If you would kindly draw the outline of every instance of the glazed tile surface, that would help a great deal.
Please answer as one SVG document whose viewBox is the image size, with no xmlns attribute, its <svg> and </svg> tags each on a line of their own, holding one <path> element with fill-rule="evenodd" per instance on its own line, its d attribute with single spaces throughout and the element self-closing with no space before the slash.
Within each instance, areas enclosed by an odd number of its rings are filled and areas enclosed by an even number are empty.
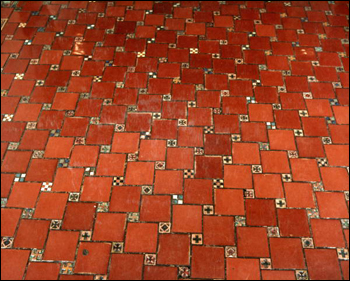
<svg viewBox="0 0 350 281">
<path fill-rule="evenodd" d="M 344 1 L 122 1 L 2 1 L 1 22 L 1 279 L 105 280 L 144 279 L 265 279 L 349 279 L 349 46 L 348 3 Z"/>
</svg>

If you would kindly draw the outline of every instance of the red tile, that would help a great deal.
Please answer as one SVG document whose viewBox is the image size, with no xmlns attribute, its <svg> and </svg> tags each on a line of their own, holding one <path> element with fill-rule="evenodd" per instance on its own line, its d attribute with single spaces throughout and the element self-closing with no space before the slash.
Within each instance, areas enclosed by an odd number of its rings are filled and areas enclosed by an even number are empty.
<svg viewBox="0 0 350 281">
<path fill-rule="evenodd" d="M 310 137 L 298 137 L 297 136 L 296 141 L 298 148 L 298 152 L 300 157 L 325 157 L 325 155 L 322 141 L 320 138 Z"/>
<path fill-rule="evenodd" d="M 259 227 L 237 227 L 237 239 L 238 257 L 270 257 L 268 243 L 267 232 L 265 228 Z"/>
<path fill-rule="evenodd" d="M 157 248 L 158 228 L 158 224 L 150 223 L 129 223 L 127 227 L 125 243 L 125 252 L 140 252 L 155 253 Z"/>
<path fill-rule="evenodd" d="M 57 231 L 51 231 L 49 234 L 43 258 L 45 260 L 56 260 L 73 261 L 75 258 L 76 247 L 77 247 L 79 236 L 79 232 Z"/>
<path fill-rule="evenodd" d="M 293 208 L 314 208 L 315 206 L 312 185 L 308 183 L 286 183 L 284 184 L 285 192 L 286 196 L 287 206 Z"/>
<path fill-rule="evenodd" d="M 203 141 L 202 134 L 203 136 L 203 129 L 198 127 L 179 127 L 178 134 L 178 145 L 181 146 L 198 147 L 202 147 L 204 146 Z"/>
<path fill-rule="evenodd" d="M 252 187 L 252 175 L 251 168 L 250 166 L 236 165 L 225 165 L 224 168 L 224 181 L 225 187 L 232 188 L 238 188 L 251 189 Z"/>
<path fill-rule="evenodd" d="M 140 221 L 153 222 L 170 221 L 171 213 L 170 215 L 171 207 L 171 200 L 170 196 L 161 196 L 156 195 L 152 196 L 143 196 L 141 205 L 140 214 Z"/>
<path fill-rule="evenodd" d="M 74 272 L 77 273 L 83 273 L 87 272 L 97 274 L 106 274 L 107 272 L 108 266 L 111 247 L 111 243 L 92 243 L 82 242 L 79 246 Z"/>
<path fill-rule="evenodd" d="M 205 149 L 205 153 L 208 155 L 229 155 L 231 151 L 231 142 L 230 135 L 209 134 L 208 133 L 205 137 L 205 141 L 204 145 Z"/>
<path fill-rule="evenodd" d="M 295 272 L 291 270 L 292 271 L 269 270 L 262 270 L 261 272 L 263 280 L 296 280 L 295 273 Z"/>
<path fill-rule="evenodd" d="M 233 163 L 238 164 L 260 164 L 260 155 L 259 148 L 258 144 L 252 143 L 232 143 L 232 159 Z"/>
<path fill-rule="evenodd" d="M 88 230 L 92 229 L 96 208 L 96 204 L 92 203 L 70 203 L 72 202 L 68 203 L 62 225 L 62 229 L 65 230 Z"/>
<path fill-rule="evenodd" d="M 126 128 L 127 131 L 140 131 L 145 132 L 150 131 L 151 125 L 151 114 L 143 113 L 142 114 L 138 113 L 129 113 L 127 117 Z"/>
<path fill-rule="evenodd" d="M 323 180 L 324 187 L 326 190 L 339 191 L 345 191 L 349 185 L 349 177 L 346 170 L 344 168 L 328 167 L 321 167 L 320 169 L 322 178 Z"/>
<path fill-rule="evenodd" d="M 254 182 L 254 184 L 255 194 L 257 198 L 284 198 L 281 176 L 276 174 L 254 174 L 253 178 Z"/>
<path fill-rule="evenodd" d="M 173 205 L 173 209 L 172 218 L 173 216 L 172 225 L 172 232 L 179 232 L 184 233 L 188 232 L 195 233 L 202 233 L 202 207 L 193 205 Z"/>
<path fill-rule="evenodd" d="M 2 268 L 1 278 L 3 279 L 12 280 L 18 280 L 22 279 L 25 272 L 30 252 L 29 250 L 6 249 L 2 249 L 1 252 L 1 256 L 3 257 Z"/>
<path fill-rule="evenodd" d="M 58 160 L 48 159 L 33 159 L 27 172 L 26 180 L 29 181 L 45 181 L 52 182 L 57 165 Z"/>
<path fill-rule="evenodd" d="M 126 225 L 126 214 L 98 213 L 96 217 L 94 231 L 92 239 L 96 241 L 123 241 Z"/>
<path fill-rule="evenodd" d="M 245 215 L 244 206 L 243 191 L 241 190 L 223 189 L 215 189 L 214 191 L 215 205 L 215 213 L 221 215 Z M 232 202 L 236 202 L 233 205 Z"/>
<path fill-rule="evenodd" d="M 297 159 L 290 159 L 291 168 L 294 181 L 320 181 L 320 175 L 317 163 L 318 162 L 314 159 L 299 158 Z"/>
<path fill-rule="evenodd" d="M 112 184 L 112 178 L 100 177 L 99 178 L 95 177 L 87 177 L 84 179 L 84 183 L 82 189 L 81 198 L 80 196 L 81 201 L 107 201 L 109 200 L 110 192 Z"/>
<path fill-rule="evenodd" d="M 190 259 L 190 239 L 189 235 L 185 234 L 164 234 L 159 237 L 159 250 L 157 259 L 158 263 L 167 265 L 178 264 L 185 265 L 189 265 Z"/>
<path fill-rule="evenodd" d="M 2 172 L 6 172 L 23 173 L 27 170 L 27 166 L 30 160 L 32 153 L 33 152 L 27 151 L 8 151 L 5 156 L 4 160 L 1 167 Z"/>
<path fill-rule="evenodd" d="M 308 220 L 307 214 L 305 210 L 289 209 L 278 209 L 277 213 L 279 221 L 279 226 L 281 235 L 287 237 L 309 237 L 310 235 Z"/>
<path fill-rule="evenodd" d="M 153 183 L 154 171 L 154 163 L 150 162 L 129 162 L 127 166 L 126 172 L 125 183 L 129 185 L 152 185 Z"/>
<path fill-rule="evenodd" d="M 128 186 L 117 186 L 113 188 L 113 189 L 110 201 L 110 206 L 109 210 L 113 212 L 138 212 L 139 210 L 140 201 L 141 193 L 141 189 L 140 187 Z"/>
<path fill-rule="evenodd" d="M 341 224 L 338 220 L 313 219 L 312 219 L 311 222 L 311 227 L 313 235 L 314 243 L 316 247 L 336 247 L 340 248 L 345 247 L 345 243 L 343 234 Z M 328 231 L 332 228 L 332 232 Z"/>
<path fill-rule="evenodd" d="M 270 142 L 270 149 L 275 150 L 296 150 L 295 139 L 294 134 L 292 131 L 288 130 L 269 130 L 268 133 L 269 138 Z M 305 139 L 303 138 L 297 138 L 297 140 L 301 139 Z"/>
<path fill-rule="evenodd" d="M 144 161 L 142 160 L 151 161 L 163 161 L 165 160 L 166 150 L 166 142 L 163 140 L 141 140 L 140 147 L 140 151 L 139 160 Z"/>
<path fill-rule="evenodd" d="M 260 278 L 259 261 L 258 259 L 246 259 L 236 258 L 232 259 L 230 258 L 226 260 L 227 274 L 227 278 L 231 280 L 259 280 Z"/>
<path fill-rule="evenodd" d="M 101 154 L 98 161 L 97 168 L 97 175 L 110 176 L 122 176 L 124 173 L 124 168 L 126 159 L 126 155 L 120 154 Z"/>
<path fill-rule="evenodd" d="M 171 171 L 169 170 L 161 171 L 157 170 L 155 174 L 155 179 L 154 192 L 157 194 L 177 194 L 182 193 L 183 177 L 183 172 L 181 171 Z"/>
<path fill-rule="evenodd" d="M 242 97 L 223 97 L 223 113 L 228 114 L 247 114 L 247 105 L 246 98 Z"/>
<path fill-rule="evenodd" d="M 224 248 L 208 247 L 204 247 L 194 246 L 192 249 L 192 257 L 191 278 L 208 278 L 212 279 L 219 278 L 224 278 L 225 274 L 224 269 L 225 268 L 224 261 Z"/>
<path fill-rule="evenodd" d="M 111 255 L 110 270 L 110 278 L 114 280 L 137 280 L 142 278 L 143 261 L 144 259 L 143 255 L 139 254 L 119 254 L 117 255 Z"/>
<path fill-rule="evenodd" d="M 75 136 L 73 137 L 81 136 L 85 136 L 86 134 L 87 128 L 89 124 L 89 119 L 87 118 L 74 117 L 72 118 L 66 118 L 63 125 L 61 133 L 61 136 Z"/>
<path fill-rule="evenodd" d="M 30 262 L 28 265 L 26 276 L 26 280 L 57 280 L 58 277 L 60 272 L 60 266 L 58 263 Z"/>
<path fill-rule="evenodd" d="M 335 166 L 348 166 L 349 164 L 349 145 L 326 145 L 325 148 L 326 154 L 330 165 Z"/>
<path fill-rule="evenodd" d="M 208 216 L 204 216 L 203 221 L 203 227 L 204 245 L 215 245 L 219 246 L 230 245 L 235 245 L 234 232 L 234 219 L 231 217 Z"/>
<path fill-rule="evenodd" d="M 262 151 L 261 154 L 262 167 L 264 172 L 269 173 L 283 173 L 287 174 L 291 172 L 290 171 L 287 152 L 282 151 Z"/>
<path fill-rule="evenodd" d="M 38 117 L 42 107 L 42 105 L 38 104 L 19 104 L 17 108 L 17 110 L 14 116 L 14 121 L 37 121 Z"/>
<path fill-rule="evenodd" d="M 17 182 L 13 185 L 11 194 L 9 198 L 6 206 L 9 207 L 30 208 L 34 208 L 41 189 L 41 184 L 39 183 L 31 183 Z"/>
<path fill-rule="evenodd" d="M 58 193 L 41 193 L 37 203 L 36 206 L 33 218 L 54 219 L 62 219 L 65 209 L 68 197 L 68 194 Z"/>
<path fill-rule="evenodd" d="M 25 128 L 25 124 L 23 123 L 18 122 L 14 123 L 10 122 L 3 122 L 1 128 L 1 141 L 8 141 L 19 142 Z"/>
<path fill-rule="evenodd" d="M 184 201 L 185 203 L 194 204 L 212 204 L 213 200 L 212 191 L 212 182 L 211 180 L 199 179 L 187 179 L 185 180 L 184 189 Z M 180 188 L 179 193 L 181 193 L 181 189 Z"/>
<path fill-rule="evenodd" d="M 71 166 L 79 166 L 79 167 L 83 166 L 92 167 L 96 166 L 96 162 L 98 157 L 99 151 L 99 147 L 97 146 L 75 146 L 73 149 L 71 156 L 70 163 Z"/>
<path fill-rule="evenodd" d="M 138 133 L 115 133 L 113 138 L 112 147 L 112 152 L 127 153 L 135 153 L 138 149 L 140 134 Z"/>
<path fill-rule="evenodd" d="M 16 236 L 14 243 L 14 247 L 27 248 L 33 248 L 42 249 L 46 240 L 49 229 L 50 222 L 42 220 L 35 220 L 23 219 L 20 223 L 17 231 Z"/>
<path fill-rule="evenodd" d="M 84 169 L 80 168 L 61 168 L 57 170 L 55 178 L 55 179 L 53 183 L 52 190 L 55 191 L 62 191 L 79 192 L 80 190 L 82 180 L 84 171 Z"/>
<path fill-rule="evenodd" d="M 249 104 L 249 117 L 250 121 L 254 122 L 256 121 L 269 122 L 273 122 L 274 120 L 273 114 L 272 107 L 271 105 L 257 104 Z"/>
<path fill-rule="evenodd" d="M 16 209 L 2 208 L 1 211 L 1 236 L 13 237 L 15 233 L 18 223 L 22 213 L 20 209 Z"/>
<path fill-rule="evenodd" d="M 55 138 L 49 138 L 49 140 L 46 147 L 45 154 L 44 156 L 50 158 L 69 158 L 71 150 L 72 150 L 74 140 L 75 139 L 71 138 L 53 137 Z"/>
<path fill-rule="evenodd" d="M 271 256 L 273 268 L 280 269 L 298 268 L 302 269 L 305 268 L 305 264 L 304 259 L 302 247 L 300 239 L 294 238 L 270 238 L 270 244 Z"/>
<path fill-rule="evenodd" d="M 249 123 L 245 122 L 241 124 L 242 140 L 242 141 L 247 142 L 267 142 L 267 132 L 266 125 L 262 123 Z"/>
<path fill-rule="evenodd" d="M 347 211 L 347 205 L 344 198 L 343 194 L 339 193 L 329 192 L 316 192 L 316 199 L 318 203 L 320 215 L 321 218 L 348 218 L 349 216 L 348 212 Z"/>
<path fill-rule="evenodd" d="M 306 261 L 308 265 L 308 269 L 309 275 L 311 279 L 341 279 L 341 274 L 337 257 L 336 249 L 306 249 L 305 252 Z"/>
</svg>

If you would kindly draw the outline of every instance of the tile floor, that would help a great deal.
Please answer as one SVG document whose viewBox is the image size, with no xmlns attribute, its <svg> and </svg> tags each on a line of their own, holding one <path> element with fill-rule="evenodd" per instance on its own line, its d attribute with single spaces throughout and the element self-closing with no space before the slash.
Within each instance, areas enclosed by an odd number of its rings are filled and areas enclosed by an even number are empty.
<svg viewBox="0 0 350 281">
<path fill-rule="evenodd" d="M 1 14 L 1 279 L 103 280 L 108 279 L 299 279 L 349 279 L 349 106 L 349 46 L 348 3 L 344 1 L 134 1 L 2 1 Z"/>
</svg>

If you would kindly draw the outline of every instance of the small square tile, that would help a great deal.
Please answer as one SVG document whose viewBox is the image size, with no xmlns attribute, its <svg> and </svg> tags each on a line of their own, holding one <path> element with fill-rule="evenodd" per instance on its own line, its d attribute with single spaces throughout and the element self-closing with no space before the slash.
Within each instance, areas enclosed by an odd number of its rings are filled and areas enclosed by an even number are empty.
<svg viewBox="0 0 350 281">
<path fill-rule="evenodd" d="M 280 235 L 279 228 L 277 227 L 267 227 L 267 233 L 268 237 L 280 237 Z"/>
<path fill-rule="evenodd" d="M 213 188 L 224 188 L 224 180 L 222 179 L 213 179 Z"/>
<path fill-rule="evenodd" d="M 172 204 L 177 205 L 182 205 L 183 203 L 183 195 L 172 195 Z"/>
<path fill-rule="evenodd" d="M 303 248 L 314 248 L 314 243 L 312 238 L 301 238 Z"/>
<path fill-rule="evenodd" d="M 337 248 L 337 253 L 339 261 L 340 260 L 349 260 L 349 253 L 348 249 L 344 248 Z"/>
<path fill-rule="evenodd" d="M 237 258 L 237 248 L 235 247 L 230 246 L 226 246 L 225 249 L 225 257 L 228 258 Z"/>
<path fill-rule="evenodd" d="M 191 244 L 194 245 L 202 245 L 203 243 L 203 235 L 201 234 L 191 234 Z"/>
<path fill-rule="evenodd" d="M 159 233 L 170 233 L 171 227 L 171 223 L 169 222 L 160 222 L 159 225 Z"/>
<path fill-rule="evenodd" d="M 91 241 L 92 237 L 92 231 L 81 231 L 80 234 L 79 240 L 82 241 Z"/>
<path fill-rule="evenodd" d="M 272 269 L 272 263 L 270 258 L 260 258 L 260 268 L 264 270 L 265 269 Z"/>
<path fill-rule="evenodd" d="M 281 208 L 279 209 L 284 208 L 285 208 L 287 207 L 286 202 L 286 200 L 284 199 L 277 199 L 275 200 L 276 208 Z"/>
<path fill-rule="evenodd" d="M 123 253 L 124 245 L 124 243 L 122 242 L 113 242 L 112 245 L 111 249 L 111 253 Z"/>
<path fill-rule="evenodd" d="M 59 230 L 61 228 L 62 224 L 62 220 L 52 220 L 50 224 L 50 229 L 53 230 Z"/>
</svg>

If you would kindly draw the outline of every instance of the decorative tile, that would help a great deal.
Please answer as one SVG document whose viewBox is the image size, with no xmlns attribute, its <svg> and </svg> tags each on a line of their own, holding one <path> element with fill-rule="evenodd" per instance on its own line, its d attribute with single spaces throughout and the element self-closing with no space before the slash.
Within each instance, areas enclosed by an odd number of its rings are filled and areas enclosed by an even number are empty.
<svg viewBox="0 0 350 281">
<path fill-rule="evenodd" d="M 111 249 L 111 253 L 123 253 L 124 245 L 124 243 L 120 242 L 113 242 L 112 245 Z"/>
<path fill-rule="evenodd" d="M 284 199 L 275 199 L 275 202 L 276 208 L 281 208 L 279 209 L 284 208 L 288 207 L 286 205 L 286 200 Z"/>
<path fill-rule="evenodd" d="M 244 216 L 235 216 L 235 226 L 237 227 L 241 227 L 246 226 L 246 217 Z"/>
<path fill-rule="evenodd" d="M 213 187 L 216 188 L 223 188 L 224 186 L 224 180 L 222 179 L 213 179 Z"/>
<path fill-rule="evenodd" d="M 262 166 L 260 165 L 252 165 L 252 173 L 256 173 L 255 174 L 259 173 L 263 173 Z"/>
<path fill-rule="evenodd" d="M 1 249 L 7 249 L 12 248 L 13 244 L 14 238 L 10 237 L 3 237 L 1 241 Z"/>
<path fill-rule="evenodd" d="M 52 220 L 50 224 L 50 229 L 53 230 L 58 230 L 60 229 L 62 224 L 62 220 Z"/>
<path fill-rule="evenodd" d="M 62 262 L 60 270 L 60 274 L 61 274 L 65 275 L 63 274 L 69 275 L 73 274 L 74 270 L 74 262 Z"/>
<path fill-rule="evenodd" d="M 128 213 L 127 216 L 127 221 L 130 222 L 137 222 L 139 221 L 140 217 L 139 213 Z"/>
<path fill-rule="evenodd" d="M 201 234 L 191 234 L 191 244 L 196 245 L 202 245 L 203 243 L 203 235 Z"/>
<path fill-rule="evenodd" d="M 348 249 L 344 248 L 337 248 L 338 259 L 341 260 L 349 260 L 349 253 Z"/>
<path fill-rule="evenodd" d="M 312 238 L 301 238 L 303 248 L 314 248 L 314 243 Z"/>
<path fill-rule="evenodd" d="M 80 234 L 80 241 L 91 241 L 92 237 L 92 231 L 81 231 Z"/>
<path fill-rule="evenodd" d="M 272 269 L 272 263 L 270 258 L 260 258 L 260 267 L 262 270 L 267 269 Z"/>
<path fill-rule="evenodd" d="M 114 177 L 113 180 L 113 186 L 122 186 L 124 183 L 124 177 Z"/>
<path fill-rule="evenodd" d="M 280 237 L 280 235 L 279 228 L 277 227 L 267 227 L 267 236 L 271 238 L 272 237 Z"/>
<path fill-rule="evenodd" d="M 29 261 L 33 262 L 37 261 L 41 261 L 43 257 L 44 250 L 36 249 L 32 249 L 31 253 L 29 257 Z"/>
<path fill-rule="evenodd" d="M 226 246 L 225 249 L 225 257 L 228 258 L 237 258 L 237 248 L 232 246 Z"/>
<path fill-rule="evenodd" d="M 78 202 L 80 197 L 80 193 L 72 192 L 73 193 L 69 193 L 68 201 L 73 202 Z"/>
<path fill-rule="evenodd" d="M 144 195 L 151 195 L 153 192 L 153 187 L 151 186 L 142 186 L 142 192 L 140 192 Z"/>
<path fill-rule="evenodd" d="M 177 205 L 182 205 L 183 203 L 183 195 L 172 195 L 172 204 Z"/>
<path fill-rule="evenodd" d="M 49 182 L 43 182 L 41 189 L 42 192 L 50 192 L 52 189 L 53 183 Z"/>
<path fill-rule="evenodd" d="M 179 278 L 181 278 L 185 279 L 190 277 L 191 273 L 190 267 L 179 267 L 178 274 Z"/>
<path fill-rule="evenodd" d="M 299 280 L 309 280 L 308 272 L 305 270 L 296 270 L 295 273 L 296 279 Z"/>
<path fill-rule="evenodd" d="M 171 223 L 169 222 L 160 222 L 159 225 L 159 233 L 170 233 L 171 227 Z"/>
</svg>

